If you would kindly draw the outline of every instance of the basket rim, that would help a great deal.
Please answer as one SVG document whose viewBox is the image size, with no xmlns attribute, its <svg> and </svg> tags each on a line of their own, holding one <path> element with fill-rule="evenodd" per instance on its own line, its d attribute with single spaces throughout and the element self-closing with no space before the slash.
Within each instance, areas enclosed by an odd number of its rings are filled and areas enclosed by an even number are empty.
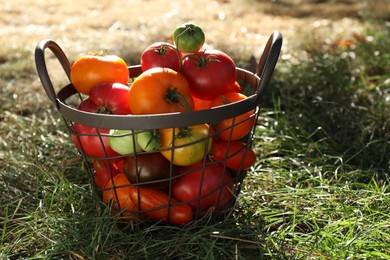
<svg viewBox="0 0 390 260">
<path fill-rule="evenodd" d="M 255 109 L 259 106 L 259 99 L 256 90 L 259 83 L 260 79 L 257 75 L 247 70 L 236 67 L 237 79 L 248 81 L 254 89 L 256 93 L 241 101 L 212 108 L 203 110 L 180 112 L 160 114 L 138 115 L 125 115 L 101 114 L 81 111 L 66 104 L 66 100 L 72 96 L 78 93 L 70 83 L 58 91 L 57 95 L 58 109 L 65 120 L 79 123 L 85 125 L 98 128 L 117 129 L 125 130 L 129 129 L 144 130 L 179 127 L 182 127 L 207 123 L 213 123 L 242 114 Z M 129 70 L 138 73 L 141 65 L 129 66 Z"/>
</svg>

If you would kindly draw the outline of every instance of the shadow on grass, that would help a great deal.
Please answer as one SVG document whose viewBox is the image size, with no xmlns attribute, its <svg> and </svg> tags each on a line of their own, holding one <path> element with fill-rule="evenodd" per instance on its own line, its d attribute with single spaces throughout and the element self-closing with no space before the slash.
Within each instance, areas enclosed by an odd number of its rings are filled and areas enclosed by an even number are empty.
<svg viewBox="0 0 390 260">
<path fill-rule="evenodd" d="M 303 50 L 305 54 L 298 61 L 286 60 L 280 61 L 266 94 L 264 106 L 275 110 L 278 118 L 278 124 L 275 129 L 280 133 L 292 136 L 281 143 L 281 150 L 288 151 L 298 150 L 308 159 L 315 159 L 323 162 L 328 158 L 328 163 L 336 165 L 342 164 L 350 169 L 375 170 L 379 175 L 389 173 L 390 157 L 390 73 L 390 55 L 387 50 L 390 43 L 389 31 L 384 28 L 380 31 L 368 31 L 364 38 L 356 38 L 346 46 L 336 45 L 327 45 L 317 42 Z M 366 175 L 363 179 L 368 180 L 373 176 Z"/>
</svg>

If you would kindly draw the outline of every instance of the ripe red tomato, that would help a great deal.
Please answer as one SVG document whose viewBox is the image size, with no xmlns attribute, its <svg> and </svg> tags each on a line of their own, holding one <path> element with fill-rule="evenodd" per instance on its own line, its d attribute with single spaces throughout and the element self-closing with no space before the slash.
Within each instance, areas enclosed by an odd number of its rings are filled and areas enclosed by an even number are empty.
<svg viewBox="0 0 390 260">
<path fill-rule="evenodd" d="M 109 146 L 107 135 L 109 134 L 109 129 L 100 128 L 98 129 L 88 126 L 83 125 L 78 123 L 73 123 L 74 132 L 72 135 L 72 139 L 77 149 L 82 153 L 89 157 L 96 159 L 107 158 L 119 155 Z"/>
<path fill-rule="evenodd" d="M 82 153 L 89 157 L 95 158 L 97 159 L 110 157 L 118 155 L 110 146 L 106 134 L 109 134 L 109 129 L 95 128 L 78 123 L 74 123 L 73 128 L 72 139 L 77 149 Z M 77 108 L 77 109 L 82 111 L 95 113 L 100 109 L 89 97 L 82 101 Z"/>
<path fill-rule="evenodd" d="M 253 166 L 256 161 L 256 156 L 252 148 L 244 143 L 239 141 L 231 141 L 219 140 L 213 142 L 212 151 L 212 157 L 213 161 L 217 162 L 222 165 L 226 162 L 226 167 L 235 170 L 246 170 Z"/>
<path fill-rule="evenodd" d="M 130 183 L 124 174 L 120 173 L 113 177 L 113 179 L 108 181 L 105 186 L 105 190 L 103 191 L 102 200 L 105 204 L 111 202 L 113 203 L 112 215 L 116 216 L 120 214 L 125 217 L 125 221 L 136 221 L 140 216 L 135 212 L 139 209 L 132 200 L 130 195 L 132 191 L 136 190 L 135 186 L 130 186 Z"/>
<path fill-rule="evenodd" d="M 193 102 L 188 83 L 184 76 L 177 72 L 169 68 L 156 67 L 148 70 L 139 75 L 132 84 L 128 95 L 130 108 L 133 114 L 154 114 L 189 111 L 193 109 Z"/>
<path fill-rule="evenodd" d="M 220 95 L 227 92 L 229 86 L 234 86 L 236 79 L 236 67 L 234 62 L 228 55 L 221 51 L 217 50 L 209 49 L 195 53 L 197 54 L 186 57 L 183 61 L 182 72 L 188 81 L 189 82 L 192 95 L 201 99 L 212 100 L 216 98 Z"/>
<path fill-rule="evenodd" d="M 159 190 L 137 187 L 139 188 L 132 189 L 130 193 L 131 198 L 136 205 L 141 208 L 145 215 L 159 221 L 167 221 L 171 224 L 178 225 L 186 224 L 193 220 L 192 210 L 191 207 L 185 204 L 174 205 L 178 203 L 175 199 L 171 198 L 165 193 Z"/>
<path fill-rule="evenodd" d="M 130 89 L 127 85 L 119 83 L 100 83 L 93 87 L 90 91 L 89 97 L 92 102 L 98 107 L 95 113 L 106 114 L 112 114 L 125 115 L 131 113 L 128 102 L 128 94 Z"/>
<path fill-rule="evenodd" d="M 177 179 L 172 187 L 172 194 L 174 198 L 181 202 L 186 202 L 194 209 L 198 209 L 203 212 L 206 211 L 213 211 L 221 208 L 225 206 L 233 199 L 234 185 L 231 177 L 228 171 L 224 170 L 222 166 L 213 162 L 207 161 L 207 165 L 202 169 L 203 162 L 198 163 L 181 169 L 178 174 L 184 174 Z"/>
<path fill-rule="evenodd" d="M 181 63 L 182 53 L 176 49 L 174 45 L 166 42 L 156 42 L 147 47 L 143 52 L 141 56 L 140 63 L 143 72 L 151 68 L 158 67 L 163 67 L 170 68 L 178 72 L 179 72 L 181 67 Z"/>
<path fill-rule="evenodd" d="M 94 180 L 95 185 L 98 189 L 102 189 L 105 185 L 111 178 L 119 173 L 119 169 L 117 165 L 117 160 L 109 160 L 108 162 L 105 160 L 94 160 L 93 163 L 93 167 L 95 171 Z"/>
<path fill-rule="evenodd" d="M 76 90 L 81 93 L 88 95 L 91 89 L 96 85 L 100 83 L 106 82 L 111 83 L 117 82 L 127 85 L 129 78 L 129 72 L 126 64 L 124 60 L 118 56 L 112 55 L 106 55 L 106 53 L 95 53 L 93 54 L 85 55 L 76 60 L 71 67 L 70 78 L 71 76 L 71 82 Z"/>
<path fill-rule="evenodd" d="M 222 121 L 217 124 L 215 129 L 218 134 L 218 137 L 223 140 L 238 140 L 248 134 L 252 129 L 255 123 L 254 111 L 249 111 L 245 113 L 240 115 L 239 115 L 234 118 L 229 118 Z M 215 107 L 243 100 L 247 98 L 244 94 L 236 92 L 227 92 L 229 93 L 222 94 L 211 103 L 211 107 Z"/>
</svg>

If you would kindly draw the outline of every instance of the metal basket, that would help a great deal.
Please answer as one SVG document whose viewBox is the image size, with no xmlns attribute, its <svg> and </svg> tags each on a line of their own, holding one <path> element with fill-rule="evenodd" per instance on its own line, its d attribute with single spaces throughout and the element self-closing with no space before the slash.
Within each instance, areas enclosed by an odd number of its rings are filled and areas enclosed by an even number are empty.
<svg viewBox="0 0 390 260">
<path fill-rule="evenodd" d="M 139 156 L 151 153 L 159 153 L 161 150 L 135 152 L 130 155 L 107 155 L 106 148 L 103 144 L 103 139 L 107 138 L 107 134 L 100 133 L 100 129 L 111 129 L 134 130 L 128 134 L 134 137 L 136 133 L 156 129 L 170 129 L 193 126 L 202 124 L 215 125 L 223 120 L 232 118 L 234 123 L 232 128 L 244 122 L 238 120 L 238 116 L 250 112 L 250 116 L 247 120 L 253 120 L 253 126 L 250 132 L 240 140 L 245 143 L 246 150 L 252 145 L 255 135 L 256 124 L 262 96 L 269 82 L 277 62 L 282 44 L 282 35 L 276 31 L 270 36 L 262 54 L 255 73 L 236 67 L 237 75 L 237 81 L 243 86 L 250 86 L 253 94 L 249 95 L 245 100 L 209 109 L 176 113 L 144 115 L 110 115 L 84 112 L 76 109 L 74 102 L 79 103 L 86 97 L 76 91 L 72 84 L 67 85 L 56 92 L 48 73 L 45 58 L 45 51 L 48 47 L 58 59 L 69 79 L 71 65 L 67 57 L 60 47 L 53 40 L 42 40 L 37 46 L 35 52 L 35 60 L 38 74 L 46 94 L 62 116 L 69 131 L 76 142 L 82 138 L 82 134 L 77 134 L 74 128 L 75 123 L 96 128 L 96 135 L 102 143 L 103 157 L 94 158 L 84 153 L 83 146 L 79 143 L 78 150 L 81 157 L 83 158 L 92 183 L 95 187 L 98 195 L 101 196 L 108 188 L 97 186 L 94 180 L 95 171 L 91 164 L 94 159 L 107 163 L 112 186 L 110 188 L 118 204 L 113 205 L 117 216 L 121 216 L 125 219 L 130 216 L 132 221 L 136 219 L 149 220 L 153 213 L 162 214 L 162 221 L 175 224 L 171 219 L 171 212 L 178 206 L 188 203 L 178 201 L 172 197 L 172 187 L 176 180 L 186 174 L 191 174 L 191 170 L 178 173 L 173 170 L 178 167 L 170 162 L 170 171 L 167 178 L 159 180 L 139 182 L 138 177 L 129 185 L 136 190 L 138 201 L 133 208 L 127 209 L 121 205 L 117 192 L 123 186 L 116 186 L 113 181 L 114 171 L 110 162 L 114 160 L 120 160 L 130 156 L 135 159 Z M 229 170 L 226 165 L 226 160 L 218 161 L 209 160 L 206 154 L 197 167 L 202 171 L 201 179 L 203 179 L 206 167 L 213 164 L 218 164 L 224 168 L 224 173 L 229 174 L 231 183 L 229 191 L 232 195 L 229 201 L 222 201 L 223 188 L 226 184 L 226 178 L 222 176 L 220 185 L 208 194 L 202 194 L 199 190 L 199 196 L 190 203 L 200 205 L 201 201 L 209 196 L 218 194 L 212 207 L 204 208 L 194 207 L 192 211 L 192 220 L 198 220 L 205 217 L 205 215 L 214 217 L 223 213 L 229 212 L 236 200 L 247 171 L 243 169 Z M 164 191 L 168 198 L 166 204 L 146 209 L 142 206 L 142 188 L 146 185 L 153 185 L 163 182 L 167 185 Z M 128 67 L 132 81 L 142 73 L 141 66 L 137 65 Z M 208 134 L 207 141 L 216 137 L 221 133 L 210 128 Z M 165 149 L 178 149 L 181 147 L 171 147 Z M 199 189 L 202 189 L 203 182 L 201 180 Z M 224 129 L 218 131 L 229 131 L 232 129 Z"/>
</svg>

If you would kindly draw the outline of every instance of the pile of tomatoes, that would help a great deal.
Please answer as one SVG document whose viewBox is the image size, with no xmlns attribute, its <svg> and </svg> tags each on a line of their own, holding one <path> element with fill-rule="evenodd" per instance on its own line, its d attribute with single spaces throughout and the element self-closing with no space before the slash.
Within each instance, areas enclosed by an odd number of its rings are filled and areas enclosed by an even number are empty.
<svg viewBox="0 0 390 260">
<path fill-rule="evenodd" d="M 113 214 L 124 216 L 126 220 L 133 221 L 152 219 L 179 225 L 192 221 L 195 215 L 214 211 L 226 207 L 234 199 L 235 181 L 235 172 L 249 169 L 255 163 L 256 157 L 254 151 L 243 140 L 251 131 L 255 123 L 254 110 L 241 115 L 210 124 L 193 125 L 180 128 L 172 128 L 141 130 L 126 130 L 97 128 L 74 122 L 72 129 L 72 138 L 78 150 L 93 161 L 95 186 L 102 192 L 103 202 L 112 203 Z M 205 37 L 202 29 L 196 25 L 189 23 L 175 28 L 172 38 L 174 43 L 164 42 L 157 42 L 146 48 L 140 58 L 142 73 L 133 80 L 134 76 L 129 74 L 128 66 L 122 58 L 102 52 L 93 53 L 81 57 L 74 62 L 71 68 L 71 82 L 74 87 L 84 98 L 77 108 L 81 111 L 95 113 L 121 115 L 142 115 L 192 111 L 211 108 L 239 101 L 247 98 L 236 79 L 236 67 L 232 58 L 220 50 L 204 48 Z"/>
</svg>

